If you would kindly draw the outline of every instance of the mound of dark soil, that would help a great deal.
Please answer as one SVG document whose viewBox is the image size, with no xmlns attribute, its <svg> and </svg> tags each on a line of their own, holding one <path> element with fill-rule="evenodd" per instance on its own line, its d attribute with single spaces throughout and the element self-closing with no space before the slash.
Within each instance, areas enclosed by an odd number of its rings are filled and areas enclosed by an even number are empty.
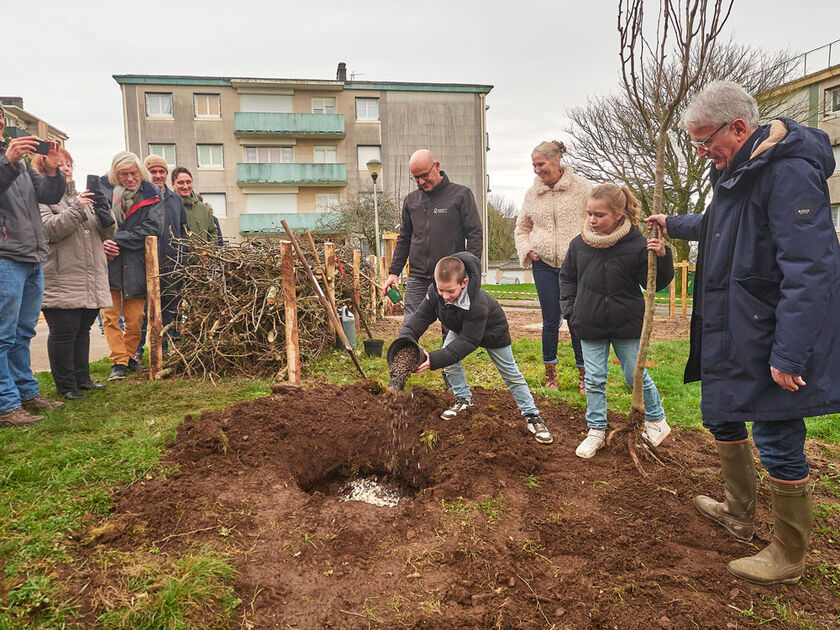
<svg viewBox="0 0 840 630">
<path fill-rule="evenodd" d="M 277 388 L 274 395 L 185 419 L 163 463 L 179 470 L 165 479 L 138 482 L 118 494 L 116 511 L 82 551 L 95 559 L 108 550 L 156 549 L 176 556 L 190 547 L 210 543 L 232 555 L 237 571 L 236 588 L 243 602 L 239 621 L 247 628 L 742 628 L 772 618 L 783 625 L 773 598 L 800 606 L 791 611 L 828 628 L 838 624 L 837 585 L 814 586 L 818 565 L 838 564 L 840 550 L 827 536 L 815 536 L 809 557 L 808 579 L 798 586 L 757 587 L 735 579 L 725 569 L 726 561 L 755 551 L 753 546 L 737 542 L 695 512 L 690 497 L 701 491 L 720 496 L 718 465 L 711 438 L 704 433 L 675 431 L 659 450 L 670 457 L 669 467 L 647 465 L 650 476 L 643 479 L 625 458 L 607 448 L 587 462 L 573 453 L 585 430 L 583 412 L 552 401 L 538 401 L 556 443 L 541 447 L 527 432 L 508 391 L 475 391 L 476 406 L 449 422 L 438 416 L 451 402 L 450 397 L 420 388 L 402 394 L 385 393 L 377 383 L 364 382 L 346 387 Z M 400 489 L 402 499 L 395 509 L 339 500 L 334 493 L 345 480 L 369 476 L 384 479 Z M 70 590 L 89 582 L 81 596 L 82 612 L 90 624 L 101 611 L 96 594 L 110 582 L 106 564 L 92 562 L 68 580 Z M 769 493 L 760 485 L 757 546 L 769 542 Z M 819 517 L 818 527 L 840 528 L 840 510 Z M 828 465 L 816 447 L 810 455 L 816 478 Z M 817 501 L 837 504 L 837 498 L 818 495 Z"/>
</svg>

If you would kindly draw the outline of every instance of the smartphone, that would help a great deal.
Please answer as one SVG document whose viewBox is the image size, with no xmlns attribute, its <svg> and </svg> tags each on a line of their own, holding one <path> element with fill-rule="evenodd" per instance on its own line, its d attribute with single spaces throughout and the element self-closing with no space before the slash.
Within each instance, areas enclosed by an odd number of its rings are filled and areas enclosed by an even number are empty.
<svg viewBox="0 0 840 630">
<path fill-rule="evenodd" d="M 36 154 L 47 155 L 50 150 L 50 142 L 45 140 L 38 139 L 35 151 Z"/>
<path fill-rule="evenodd" d="M 88 174 L 86 178 L 86 190 L 93 192 L 99 190 L 100 186 L 100 180 L 99 176 L 95 175 Z"/>
</svg>

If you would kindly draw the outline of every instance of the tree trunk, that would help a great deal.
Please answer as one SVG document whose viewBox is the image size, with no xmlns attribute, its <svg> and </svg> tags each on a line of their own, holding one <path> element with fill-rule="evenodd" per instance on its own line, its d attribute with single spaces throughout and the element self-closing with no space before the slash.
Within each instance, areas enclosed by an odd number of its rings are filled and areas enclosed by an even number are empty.
<svg viewBox="0 0 840 630">
<path fill-rule="evenodd" d="M 657 268 L 657 256 L 655 252 L 648 250 L 648 268 L 644 320 L 634 373 L 634 380 L 632 400 L 632 410 L 641 415 L 635 419 L 635 423 L 641 424 L 644 418 L 643 377 L 649 347 L 654 315 Z M 664 187 L 664 165 L 666 134 L 664 129 L 660 129 L 656 145 L 656 170 L 652 214 L 661 213 Z"/>
</svg>

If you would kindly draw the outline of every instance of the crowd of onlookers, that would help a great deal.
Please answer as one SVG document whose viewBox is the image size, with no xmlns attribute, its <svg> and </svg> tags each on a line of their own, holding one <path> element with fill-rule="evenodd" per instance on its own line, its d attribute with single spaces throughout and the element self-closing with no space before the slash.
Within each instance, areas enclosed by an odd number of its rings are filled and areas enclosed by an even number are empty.
<svg viewBox="0 0 840 630">
<path fill-rule="evenodd" d="M 90 328 L 100 313 L 113 367 L 108 380 L 124 379 L 129 371 L 143 371 L 143 347 L 145 342 L 146 282 L 145 237 L 158 236 L 164 352 L 177 333 L 174 327 L 182 282 L 179 272 L 190 240 L 223 245 L 222 231 L 211 209 L 194 189 L 191 172 L 181 166 L 170 170 L 162 156 L 150 155 L 142 161 L 133 152 L 117 152 L 106 176 L 88 176 L 84 189 L 75 185 L 72 155 L 58 143 L 29 136 L 0 142 L 0 275 L 4 276 L 0 288 L 0 426 L 27 426 L 44 419 L 39 413 L 64 407 L 62 402 L 49 400 L 40 394 L 37 380 L 31 373 L 29 346 L 42 311 L 48 327 L 47 351 L 57 393 L 65 399 L 85 399 L 85 391 L 105 389 L 105 385 L 92 381 L 89 369 Z M 5 118 L 0 104 L 0 137 L 5 129 Z"/>
</svg>

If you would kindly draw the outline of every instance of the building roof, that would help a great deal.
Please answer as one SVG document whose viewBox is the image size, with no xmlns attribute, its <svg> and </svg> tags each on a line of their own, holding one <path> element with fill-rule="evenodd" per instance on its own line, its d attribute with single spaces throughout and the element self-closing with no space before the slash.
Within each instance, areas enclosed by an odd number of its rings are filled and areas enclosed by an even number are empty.
<svg viewBox="0 0 840 630">
<path fill-rule="evenodd" d="M 4 109 L 10 117 L 22 122 L 26 125 L 26 130 L 28 133 L 37 134 L 37 130 L 29 128 L 34 125 L 36 128 L 39 121 L 47 125 L 48 135 L 53 138 L 59 138 L 62 142 L 70 139 L 66 133 L 50 124 L 37 116 L 23 109 L 22 107 L 11 102 L 23 102 L 17 97 L 4 98 L 2 100 Z"/>
<path fill-rule="evenodd" d="M 118 84 L 168 85 L 218 86 L 237 87 L 245 85 L 252 87 L 262 86 L 269 87 L 305 87 L 317 89 L 340 89 L 394 91 L 427 91 L 446 92 L 489 93 L 494 86 L 480 84 L 434 83 L 359 81 L 349 81 L 345 82 L 334 80 L 300 79 L 240 77 L 215 77 L 180 75 L 143 75 L 126 74 L 112 76 Z"/>
</svg>

